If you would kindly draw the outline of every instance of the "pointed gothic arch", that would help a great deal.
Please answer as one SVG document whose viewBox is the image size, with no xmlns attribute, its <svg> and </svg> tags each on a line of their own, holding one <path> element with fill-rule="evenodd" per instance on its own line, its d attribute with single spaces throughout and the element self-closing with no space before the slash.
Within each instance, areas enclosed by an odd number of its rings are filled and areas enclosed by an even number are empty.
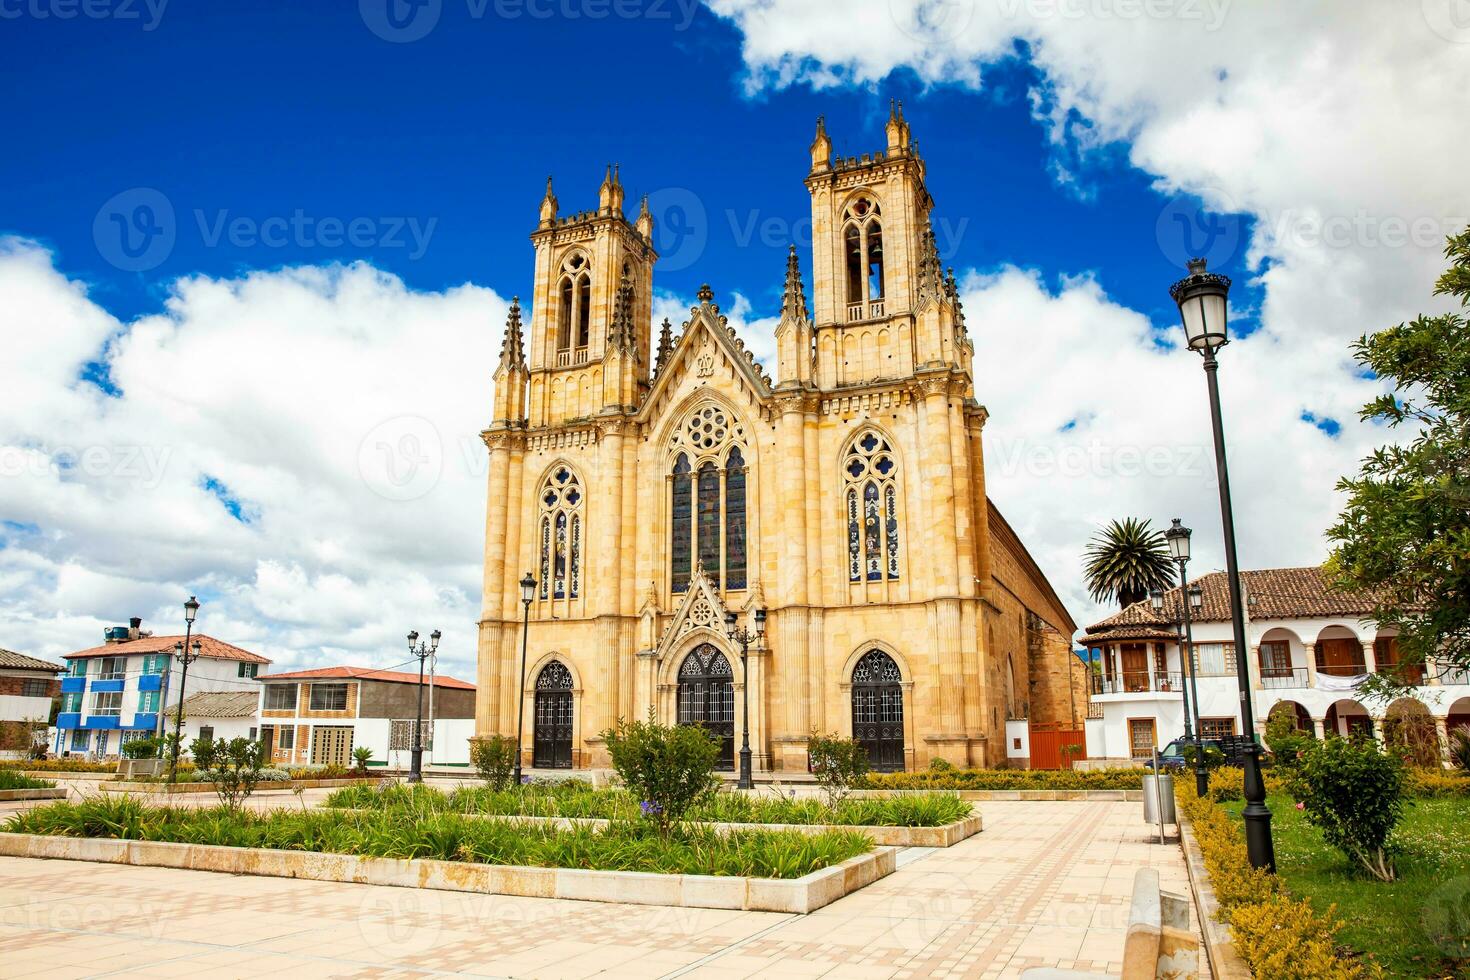
<svg viewBox="0 0 1470 980">
<path fill-rule="evenodd" d="M 721 650 L 711 643 L 701 643 L 685 653 L 678 667 L 676 704 L 677 724 L 699 726 L 719 741 L 720 749 L 716 769 L 734 770 L 734 731 L 735 709 L 734 672 L 730 661 Z"/>
<path fill-rule="evenodd" d="M 577 470 L 566 461 L 558 461 L 544 470 L 537 484 L 535 533 L 538 576 L 536 598 L 544 603 L 581 598 L 583 587 L 583 544 L 586 537 L 586 486 Z"/>
<path fill-rule="evenodd" d="M 569 668 L 559 659 L 551 659 L 535 674 L 534 689 L 532 739 L 534 768 L 572 768 L 573 762 L 574 710 L 573 696 L 574 680 Z"/>
<path fill-rule="evenodd" d="M 748 587 L 751 500 L 748 456 L 751 445 L 743 417 L 717 399 L 702 398 L 680 417 L 680 422 L 666 435 L 667 470 L 668 583 L 671 596 L 687 593 L 696 568 L 703 569 L 719 591 L 742 591 Z"/>
</svg>

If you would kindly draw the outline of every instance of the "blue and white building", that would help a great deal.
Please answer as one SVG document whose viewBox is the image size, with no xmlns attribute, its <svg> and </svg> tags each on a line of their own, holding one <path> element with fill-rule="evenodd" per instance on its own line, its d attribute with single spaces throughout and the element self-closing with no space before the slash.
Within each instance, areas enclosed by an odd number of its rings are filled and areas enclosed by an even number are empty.
<svg viewBox="0 0 1470 980">
<path fill-rule="evenodd" d="M 141 629 L 141 619 L 134 617 L 127 626 L 106 628 L 103 645 L 66 655 L 67 672 L 61 681 L 61 700 L 54 751 L 59 755 L 81 756 L 93 759 L 116 758 L 125 741 L 162 732 L 173 716 L 165 717 L 166 708 L 177 703 L 182 667 L 174 652 L 184 641 L 184 635 L 155 636 Z M 248 691 L 258 695 L 260 685 L 256 678 L 269 659 L 203 634 L 192 634 L 189 645 L 199 644 L 199 657 L 189 667 L 186 693 Z"/>
</svg>

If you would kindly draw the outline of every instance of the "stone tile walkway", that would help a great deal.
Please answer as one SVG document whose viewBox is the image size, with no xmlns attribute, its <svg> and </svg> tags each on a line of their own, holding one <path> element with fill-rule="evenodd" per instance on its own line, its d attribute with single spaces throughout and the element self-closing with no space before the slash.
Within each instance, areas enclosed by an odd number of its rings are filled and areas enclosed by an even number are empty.
<svg viewBox="0 0 1470 980">
<path fill-rule="evenodd" d="M 1152 843 L 1137 802 L 989 802 L 981 804 L 985 832 L 950 849 L 901 851 L 898 872 L 812 915 L 665 908 L 481 895 L 0 857 L 0 973 L 6 977 L 265 976 L 393 977 L 449 973 L 534 978 L 622 977 L 803 978 L 1015 977 L 1031 966 L 1052 966 L 1118 974 L 1134 870 L 1145 865 L 1158 868 L 1165 889 L 1189 892 L 1178 844 Z"/>
</svg>

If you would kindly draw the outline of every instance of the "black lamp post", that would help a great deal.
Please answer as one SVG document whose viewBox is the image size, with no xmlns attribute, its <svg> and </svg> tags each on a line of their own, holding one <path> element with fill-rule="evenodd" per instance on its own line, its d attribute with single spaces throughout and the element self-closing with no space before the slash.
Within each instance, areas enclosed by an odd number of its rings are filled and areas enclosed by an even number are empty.
<svg viewBox="0 0 1470 980">
<path fill-rule="evenodd" d="M 1197 669 L 1193 656 L 1192 622 L 1191 607 L 1198 608 L 1197 601 L 1201 594 L 1198 588 L 1188 586 L 1187 565 L 1190 558 L 1190 546 L 1191 530 L 1183 525 L 1181 519 L 1175 517 L 1165 535 L 1171 554 L 1179 567 L 1183 632 L 1184 642 L 1181 648 L 1181 665 L 1189 668 L 1186 677 L 1194 707 L 1194 723 L 1195 771 L 1197 792 L 1201 797 L 1208 793 L 1208 770 L 1205 764 L 1203 738 L 1197 682 Z M 1186 701 L 1186 715 L 1189 709 Z"/>
<path fill-rule="evenodd" d="M 1229 277 L 1207 272 L 1205 259 L 1198 258 L 1188 262 L 1189 275 L 1170 286 L 1170 294 L 1179 307 L 1189 347 L 1203 356 L 1211 414 L 1231 610 L 1244 745 L 1244 795 L 1246 802 L 1243 812 L 1248 855 L 1253 867 L 1275 872 L 1274 847 L 1271 835 L 1271 813 L 1265 801 L 1266 794 L 1260 767 L 1260 746 L 1256 739 L 1247 655 L 1247 645 L 1218 385 L 1216 351 L 1228 342 L 1227 325 Z"/>
<path fill-rule="evenodd" d="M 201 645 L 195 640 L 191 646 L 192 625 L 196 618 L 200 604 L 193 595 L 184 604 L 186 627 L 186 636 L 184 642 L 175 644 L 174 655 L 182 665 L 180 688 L 176 711 L 173 746 L 171 750 L 168 782 L 173 785 L 176 781 L 176 773 L 180 750 L 181 730 L 186 683 L 189 665 L 201 656 Z"/>
<path fill-rule="evenodd" d="M 757 608 L 753 614 L 755 629 L 737 628 L 737 614 L 731 610 L 726 613 L 726 629 L 728 638 L 741 644 L 742 684 L 743 693 L 742 706 L 742 745 L 739 753 L 740 763 L 737 788 L 745 790 L 753 789 L 751 748 L 749 738 L 749 704 L 751 693 L 748 683 L 748 659 L 749 647 L 752 640 L 758 641 L 763 637 L 766 614 L 765 608 Z"/>
<path fill-rule="evenodd" d="M 1191 700 L 1188 686 L 1181 681 L 1181 691 L 1183 699 L 1184 740 L 1186 745 L 1194 746 L 1198 754 L 1198 745 L 1194 737 L 1191 720 L 1190 704 Z M 1176 627 L 1177 640 L 1180 651 L 1182 680 L 1185 676 L 1185 659 L 1188 655 L 1185 645 L 1184 635 L 1178 628 L 1180 623 L 1170 614 L 1170 623 Z M 1155 588 L 1150 591 L 1151 605 L 1155 612 L 1162 615 L 1165 606 L 1163 589 Z"/>
<path fill-rule="evenodd" d="M 537 581 L 528 571 L 520 582 L 521 598 L 523 605 L 523 621 L 520 678 L 516 733 L 514 776 L 515 784 L 520 785 L 522 778 L 522 746 L 524 711 L 525 684 L 529 615 L 529 610 L 533 600 Z"/>
<path fill-rule="evenodd" d="M 430 657 L 435 655 L 442 633 L 436 629 L 430 635 L 430 643 L 426 644 L 419 641 L 419 633 L 415 630 L 407 634 L 410 655 L 418 659 L 419 663 L 416 715 L 413 737 L 410 772 L 406 780 L 409 784 L 422 782 L 422 760 L 423 746 L 422 733 L 424 677 L 424 663 Z"/>
</svg>

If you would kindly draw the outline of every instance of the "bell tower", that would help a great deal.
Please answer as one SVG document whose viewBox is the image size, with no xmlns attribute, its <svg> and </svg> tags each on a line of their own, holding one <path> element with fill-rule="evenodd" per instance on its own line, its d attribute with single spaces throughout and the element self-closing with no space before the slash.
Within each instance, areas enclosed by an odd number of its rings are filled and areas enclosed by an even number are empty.
<svg viewBox="0 0 1470 980">
<path fill-rule="evenodd" d="M 926 169 L 899 103 L 891 103 L 884 150 L 848 157 L 834 156 L 823 118 L 819 118 L 811 152 L 811 170 L 805 182 L 811 196 L 813 239 L 813 323 L 816 351 L 815 384 L 823 388 L 907 377 L 923 368 L 954 367 L 969 372 L 972 349 L 966 337 L 953 280 L 943 275 L 930 221 L 934 203 L 925 185 Z"/>
<path fill-rule="evenodd" d="M 529 392 L 529 425 L 539 427 L 597 415 L 608 407 L 636 404 L 649 383 L 652 275 L 657 256 L 652 246 L 653 223 L 645 197 L 636 220 L 630 223 L 623 212 L 624 194 L 617 165 L 609 165 L 599 190 L 597 209 L 561 215 L 550 177 L 540 206 L 538 227 L 530 237 L 535 250 L 534 302 L 528 340 Z"/>
</svg>

